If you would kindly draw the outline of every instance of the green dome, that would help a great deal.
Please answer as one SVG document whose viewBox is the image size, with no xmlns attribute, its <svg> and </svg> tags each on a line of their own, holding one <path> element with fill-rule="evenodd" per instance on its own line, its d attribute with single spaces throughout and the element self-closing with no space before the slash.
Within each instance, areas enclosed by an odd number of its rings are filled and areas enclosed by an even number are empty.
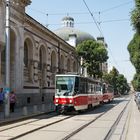
<svg viewBox="0 0 140 140">
<path fill-rule="evenodd" d="M 93 36 L 92 36 L 88 33 L 84 32 L 74 28 L 74 19 L 71 17 L 67 16 L 62 19 L 63 25 L 64 27 L 61 28 L 54 31 L 54 33 L 64 40 L 67 41 L 69 40 L 69 36 L 73 34 L 74 35 L 76 35 L 76 45 L 86 40 L 95 40 Z"/>
<path fill-rule="evenodd" d="M 83 41 L 93 39 L 91 40 L 95 40 L 94 37 L 87 33 L 81 31 L 72 27 L 63 27 L 59 29 L 54 31 L 54 33 L 64 40 L 67 41 L 69 40 L 69 35 L 74 34 L 77 36 L 76 40 L 76 44 L 78 44 L 82 42 Z"/>
</svg>

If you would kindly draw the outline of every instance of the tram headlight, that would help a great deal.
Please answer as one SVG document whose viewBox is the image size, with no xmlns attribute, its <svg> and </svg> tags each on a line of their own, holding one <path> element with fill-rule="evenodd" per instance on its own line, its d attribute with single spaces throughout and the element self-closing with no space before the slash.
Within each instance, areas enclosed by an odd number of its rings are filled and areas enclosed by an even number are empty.
<svg viewBox="0 0 140 140">
<path fill-rule="evenodd" d="M 72 103 L 72 100 L 69 100 L 69 103 Z"/>
<path fill-rule="evenodd" d="M 58 99 L 56 99 L 55 102 L 58 103 Z"/>
</svg>

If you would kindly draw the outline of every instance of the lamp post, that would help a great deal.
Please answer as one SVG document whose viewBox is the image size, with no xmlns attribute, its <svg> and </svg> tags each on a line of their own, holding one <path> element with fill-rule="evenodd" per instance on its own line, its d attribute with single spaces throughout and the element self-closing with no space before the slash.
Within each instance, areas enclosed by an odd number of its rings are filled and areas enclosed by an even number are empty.
<svg viewBox="0 0 140 140">
<path fill-rule="evenodd" d="M 4 63 L 6 63 L 5 67 L 6 65 L 5 72 L 6 70 L 5 77 L 5 84 L 6 88 L 5 93 L 5 117 L 9 117 L 10 112 L 9 109 L 9 100 L 10 84 L 10 0 L 6 0 L 6 24 L 5 31 L 6 47 L 6 53 L 5 58 L 6 56 L 6 62 Z"/>
</svg>

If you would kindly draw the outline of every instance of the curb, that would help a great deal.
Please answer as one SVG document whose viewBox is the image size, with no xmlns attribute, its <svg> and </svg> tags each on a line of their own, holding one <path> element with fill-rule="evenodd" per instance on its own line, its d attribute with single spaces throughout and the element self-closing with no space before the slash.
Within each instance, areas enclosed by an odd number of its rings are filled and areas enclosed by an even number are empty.
<svg viewBox="0 0 140 140">
<path fill-rule="evenodd" d="M 3 121 L 0 121 L 0 126 L 2 126 L 10 124 L 21 121 L 25 120 L 39 116 L 43 115 L 54 112 L 55 111 L 51 111 L 49 112 L 43 112 L 36 114 L 29 115 L 27 116 L 23 116 L 15 118 L 8 118 Z"/>
</svg>

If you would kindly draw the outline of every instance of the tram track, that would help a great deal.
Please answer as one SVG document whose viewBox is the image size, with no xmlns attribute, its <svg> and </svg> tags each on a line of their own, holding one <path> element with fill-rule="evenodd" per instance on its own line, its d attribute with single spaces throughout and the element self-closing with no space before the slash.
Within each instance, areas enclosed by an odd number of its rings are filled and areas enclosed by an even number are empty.
<svg viewBox="0 0 140 140">
<path fill-rule="evenodd" d="M 57 116 L 57 114 L 53 112 L 54 113 L 45 114 L 47 115 L 43 114 L 39 115 L 36 117 L 31 118 L 36 120 L 31 120 L 30 122 L 30 118 L 23 120 L 24 119 L 20 120 L 14 121 L 7 124 L 2 125 L 6 127 L 7 126 L 9 127 L 2 129 L 0 129 L 0 132 L 15 128 L 20 126 L 35 122 L 39 121 L 41 119 L 45 118 L 49 118 Z M 20 124 L 17 125 L 18 122 L 19 123 L 20 121 Z M 9 126 L 9 125 L 13 125 L 14 126 Z M 15 122 L 17 123 L 15 124 Z"/>
<path fill-rule="evenodd" d="M 102 114 L 96 117 L 96 118 L 85 124 L 79 128 L 75 130 L 71 133 L 63 138 L 62 140 L 68 140 L 78 133 L 82 130 L 86 128 L 88 126 L 93 123 L 104 115 L 111 110 L 107 110 L 109 111 L 105 112 Z M 128 105 L 130 101 L 125 105 L 125 107 L 124 108 L 118 116 L 116 120 L 113 124 L 108 132 L 105 137 L 104 140 L 110 140 L 111 136 L 113 135 L 113 133 L 116 129 L 116 127 L 120 121 Z"/>
<path fill-rule="evenodd" d="M 9 140 L 14 140 L 18 138 L 22 137 L 26 135 L 34 132 L 41 129 L 46 127 L 60 122 L 68 119 L 74 116 L 73 115 L 69 116 L 64 116 L 63 118 L 56 121 L 54 121 L 51 123 L 49 123 L 45 125 L 35 128 L 37 129 L 33 129 L 31 130 L 16 136 L 8 139 Z M 42 121 L 40 119 L 38 120 L 34 120 L 25 122 L 24 123 L 13 126 L 6 128 L 0 130 L 0 133 L 6 131 L 10 130 L 23 126 L 23 127 L 27 125 L 32 125 L 32 123 Z M 51 115 L 49 114 L 50 115 L 46 117 L 44 116 L 45 117 L 41 118 L 42 119 L 45 118 L 43 119 L 47 119 L 55 117 L 59 117 L 62 118 L 59 116 L 62 116 L 57 114 L 57 113 L 55 113 Z"/>
<path fill-rule="evenodd" d="M 76 134 L 88 126 L 102 116 L 107 112 L 104 112 L 104 113 L 98 116 L 94 119 L 86 124 L 85 124 L 79 128 L 68 135 L 61 140 L 68 140 L 69 139 Z"/>
<path fill-rule="evenodd" d="M 110 140 L 117 127 L 117 126 L 119 123 L 125 111 L 126 111 L 126 109 L 128 106 L 131 100 L 126 105 L 124 108 L 121 112 L 114 123 L 110 129 L 105 138 L 104 138 L 104 140 Z M 123 131 L 125 131 L 123 130 Z M 125 124 L 126 125 L 126 124 Z M 124 129 L 124 128 L 123 128 Z M 123 133 L 123 132 L 122 133 Z"/>
<path fill-rule="evenodd" d="M 60 119 L 56 121 L 51 122 L 53 123 L 48 123 L 44 125 L 38 127 L 34 129 L 27 131 L 15 136 L 13 136 L 10 138 L 9 139 L 9 140 L 13 140 L 24 137 L 25 136 L 32 133 L 37 131 L 43 128 L 45 128 L 58 123 L 61 122 L 62 122 L 75 116 L 73 115 L 69 116 L 65 116 L 65 118 Z M 63 138 L 62 140 L 66 140 L 71 138 L 71 137 L 75 135 L 82 130 L 97 120 L 102 116 L 106 114 L 109 110 L 99 115 L 95 118 L 89 122 L 83 125 L 74 131 Z M 7 131 L 14 128 L 19 128 L 17 127 L 23 126 L 23 128 L 25 124 L 25 127 L 27 125 L 34 125 L 31 123 L 39 121 L 38 122 L 40 121 L 38 120 L 32 120 L 32 121 L 24 123 L 24 124 L 22 124 L 12 127 L 10 127 L 6 129 L 0 130 L 0 132 L 5 131 Z M 116 105 L 113 107 L 111 108 L 114 108 L 116 106 L 118 106 Z M 60 116 L 62 115 L 58 115 L 57 117 Z M 105 140 L 107 140 L 106 138 Z"/>
<path fill-rule="evenodd" d="M 70 116 L 68 117 L 67 117 L 63 119 L 61 119 L 57 121 L 44 125 L 35 129 L 29 131 L 25 133 L 23 133 L 15 137 L 8 139 L 10 140 L 14 140 L 24 136 L 28 134 L 32 133 L 41 129 L 49 126 L 60 122 L 68 119 L 74 116 Z"/>
</svg>

